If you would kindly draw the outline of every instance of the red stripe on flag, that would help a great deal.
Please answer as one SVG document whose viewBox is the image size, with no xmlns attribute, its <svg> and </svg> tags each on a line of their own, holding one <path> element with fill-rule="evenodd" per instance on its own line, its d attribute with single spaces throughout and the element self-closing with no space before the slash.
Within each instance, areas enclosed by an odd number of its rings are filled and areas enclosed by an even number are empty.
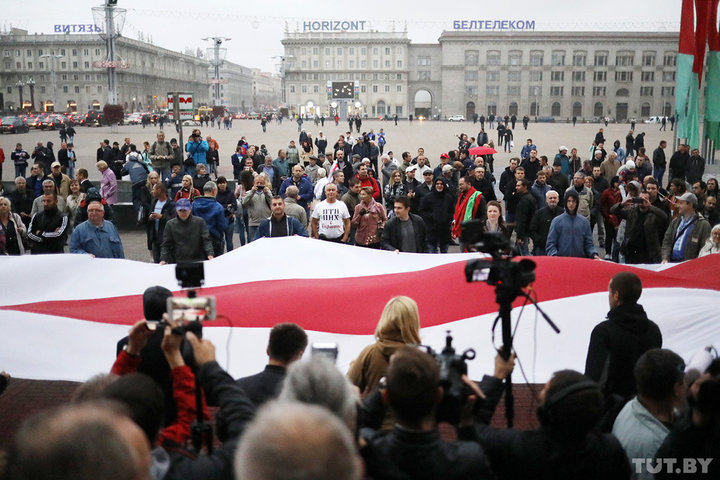
<svg viewBox="0 0 720 480">
<path fill-rule="evenodd" d="M 231 317 L 233 327 L 268 328 L 279 322 L 292 321 L 309 330 L 347 334 L 372 334 L 386 302 L 393 296 L 406 295 L 416 300 L 420 310 L 421 326 L 428 327 L 495 312 L 497 308 L 493 288 L 483 283 L 465 283 L 465 261 L 419 271 L 375 276 L 319 279 L 290 279 L 263 281 L 200 289 L 198 295 L 216 295 L 219 314 Z M 644 288 L 696 288 L 720 291 L 720 255 L 711 255 L 658 272 L 608 262 L 571 258 L 533 257 L 538 264 L 534 289 L 540 302 L 606 291 L 609 280 L 618 271 L 633 270 L 642 280 Z M 59 316 L 103 323 L 131 325 L 142 316 L 142 295 L 132 295 L 112 298 L 46 302 L 0 307 L 1 309 Z M 222 319 L 207 325 L 216 326 L 231 326 Z M 520 306 L 524 300 L 518 299 L 514 306 Z"/>
<path fill-rule="evenodd" d="M 695 51 L 695 34 L 694 32 L 695 20 L 693 0 L 682 0 L 680 32 L 679 39 L 679 53 L 682 54 L 694 55 Z"/>
<path fill-rule="evenodd" d="M 720 0 L 714 0 L 711 4 L 709 16 L 708 44 L 710 51 L 720 51 L 720 36 L 718 28 L 718 8 Z"/>
<path fill-rule="evenodd" d="M 693 70 L 698 76 L 699 85 L 702 85 L 702 73 L 704 66 L 704 62 L 706 46 L 708 35 L 708 29 L 710 20 L 709 16 L 710 6 L 710 0 L 695 0 L 696 16 L 695 47 Z"/>
</svg>

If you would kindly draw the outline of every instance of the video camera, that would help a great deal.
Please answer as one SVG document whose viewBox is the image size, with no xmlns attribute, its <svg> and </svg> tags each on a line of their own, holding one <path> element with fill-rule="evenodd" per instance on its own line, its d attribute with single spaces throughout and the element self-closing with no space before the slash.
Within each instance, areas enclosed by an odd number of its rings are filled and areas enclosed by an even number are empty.
<svg viewBox="0 0 720 480">
<path fill-rule="evenodd" d="M 518 262 L 509 261 L 513 254 L 509 239 L 503 233 L 490 233 L 484 232 L 484 222 L 477 220 L 462 223 L 461 241 L 465 250 L 472 252 L 482 252 L 490 254 L 494 260 L 480 259 L 471 260 L 467 262 L 465 272 L 467 282 L 485 282 L 511 294 L 520 291 L 535 280 L 535 262 L 525 259 Z"/>
<path fill-rule="evenodd" d="M 167 297 L 167 317 L 175 323 L 179 320 L 183 321 L 182 325 L 173 328 L 173 332 L 183 336 L 187 330 L 193 332 L 198 338 L 202 337 L 202 321 L 215 320 L 217 316 L 216 301 L 215 297 L 209 296 L 198 297 L 194 288 L 202 286 L 204 282 L 204 264 L 200 262 L 186 262 L 176 264 L 176 278 L 180 286 L 188 289 L 188 297 Z M 148 330 L 161 330 L 169 324 L 165 321 L 153 322 L 148 320 Z"/>
<path fill-rule="evenodd" d="M 432 348 L 426 346 L 426 351 L 436 359 L 440 370 L 439 379 L 439 384 L 444 390 L 443 398 L 436 411 L 436 421 L 454 424 L 459 423 L 461 410 L 467 399 L 474 392 L 462 381 L 462 376 L 467 374 L 468 370 L 466 361 L 475 359 L 476 354 L 475 350 L 471 348 L 464 351 L 461 355 L 457 354 L 455 349 L 452 345 L 453 338 L 448 329 L 446 337 L 446 344 L 440 353 L 435 352 Z"/>
</svg>

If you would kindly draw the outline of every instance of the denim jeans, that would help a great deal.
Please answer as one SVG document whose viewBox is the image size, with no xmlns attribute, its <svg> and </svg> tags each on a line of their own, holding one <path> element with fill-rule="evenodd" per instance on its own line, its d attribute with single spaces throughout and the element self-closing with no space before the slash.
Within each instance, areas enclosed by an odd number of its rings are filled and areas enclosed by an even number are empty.
<svg viewBox="0 0 720 480">
<path fill-rule="evenodd" d="M 657 182 L 660 187 L 662 187 L 663 186 L 662 181 L 666 168 L 667 167 L 655 167 L 653 171 L 653 176 Z"/>
<path fill-rule="evenodd" d="M 229 252 L 234 249 L 233 240 L 233 236 L 235 228 L 235 222 L 231 222 L 233 223 L 229 223 L 225 229 L 224 234 L 224 242 L 226 246 L 226 251 Z"/>
<path fill-rule="evenodd" d="M 240 247 L 248 243 L 248 238 L 246 226 L 242 215 L 238 215 L 235 220 L 234 225 L 235 230 L 239 235 Z"/>
<path fill-rule="evenodd" d="M 427 253 L 438 253 L 438 249 L 440 253 L 447 253 L 449 245 L 448 243 L 442 243 L 437 240 L 427 240 L 426 243 Z"/>
<path fill-rule="evenodd" d="M 248 243 L 252 242 L 255 238 L 255 235 L 257 230 L 259 226 L 248 226 Z"/>
<path fill-rule="evenodd" d="M 20 177 L 26 177 L 26 166 L 19 165 L 15 165 L 15 178 Z"/>
</svg>

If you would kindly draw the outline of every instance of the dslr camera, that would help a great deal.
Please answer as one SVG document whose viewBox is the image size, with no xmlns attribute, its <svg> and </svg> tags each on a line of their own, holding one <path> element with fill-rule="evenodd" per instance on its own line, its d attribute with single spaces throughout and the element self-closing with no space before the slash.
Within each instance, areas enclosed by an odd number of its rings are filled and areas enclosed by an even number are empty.
<svg viewBox="0 0 720 480">
<path fill-rule="evenodd" d="M 467 361 L 475 358 L 476 354 L 475 350 L 471 348 L 466 350 L 461 354 L 457 354 L 455 349 L 452 345 L 453 338 L 449 329 L 446 336 L 446 344 L 439 354 L 427 346 L 427 352 L 434 357 L 438 364 L 440 372 L 439 383 L 444 391 L 443 398 L 436 411 L 436 421 L 441 422 L 446 422 L 456 425 L 460 419 L 461 408 L 474 391 L 462 381 L 462 376 L 468 374 Z"/>
</svg>

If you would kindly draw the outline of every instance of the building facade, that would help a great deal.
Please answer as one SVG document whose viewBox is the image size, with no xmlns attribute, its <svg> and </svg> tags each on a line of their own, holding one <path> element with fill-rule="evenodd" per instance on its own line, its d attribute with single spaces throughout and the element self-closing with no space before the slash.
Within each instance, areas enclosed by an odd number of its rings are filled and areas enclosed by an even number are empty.
<svg viewBox="0 0 720 480">
<path fill-rule="evenodd" d="M 340 115 L 359 113 L 374 117 L 397 114 L 401 116 L 407 115 L 408 81 L 408 59 L 410 42 L 406 32 L 379 32 L 349 31 L 345 32 L 287 32 L 282 42 L 285 48 L 285 92 L 289 110 L 297 114 L 321 114 L 334 115 L 336 109 Z M 353 99 L 333 99 L 330 89 L 332 82 L 353 82 L 357 87 Z"/>
<path fill-rule="evenodd" d="M 8 33 L 0 35 L 0 90 L 3 94 L 2 110 L 15 110 L 21 107 L 19 82 L 23 84 L 23 103 L 26 110 L 31 108 L 32 99 L 34 111 L 84 111 L 103 108 L 108 98 L 108 73 L 101 63 L 107 59 L 106 43 L 94 34 L 59 34 L 55 35 L 29 34 L 25 30 L 14 29 Z M 196 104 L 208 103 L 208 62 L 200 58 L 175 52 L 146 43 L 120 36 L 115 42 L 116 56 L 123 66 L 117 69 L 118 101 L 127 112 L 151 110 L 167 106 L 167 93 L 173 91 L 194 92 Z M 34 83 L 31 96 L 30 83 Z"/>
<path fill-rule="evenodd" d="M 281 78 L 268 72 L 264 72 L 259 69 L 252 69 L 252 106 L 254 111 L 261 112 L 266 111 L 277 106 L 281 103 Z"/>
<path fill-rule="evenodd" d="M 237 64 L 225 60 L 219 68 L 220 79 L 219 90 L 220 95 L 216 98 L 216 92 L 214 83 L 215 77 L 214 66 L 209 67 L 208 74 L 210 81 L 209 98 L 212 105 L 222 105 L 232 112 L 239 112 L 248 113 L 253 107 L 253 91 L 254 75 L 253 69 Z"/>
<path fill-rule="evenodd" d="M 657 115 L 672 115 L 674 102 L 678 32 L 637 32 L 443 31 L 437 44 L 412 44 L 404 32 L 310 32 L 287 32 L 282 43 L 285 48 L 285 91 L 289 107 L 297 113 L 334 110 L 327 83 L 333 81 L 355 81 L 356 95 L 347 110 L 374 117 L 397 114 L 402 117 L 410 115 L 440 118 L 461 114 L 468 118 L 483 114 L 528 116 L 557 121 L 577 118 L 579 122 L 606 116 L 620 121 Z"/>
</svg>

